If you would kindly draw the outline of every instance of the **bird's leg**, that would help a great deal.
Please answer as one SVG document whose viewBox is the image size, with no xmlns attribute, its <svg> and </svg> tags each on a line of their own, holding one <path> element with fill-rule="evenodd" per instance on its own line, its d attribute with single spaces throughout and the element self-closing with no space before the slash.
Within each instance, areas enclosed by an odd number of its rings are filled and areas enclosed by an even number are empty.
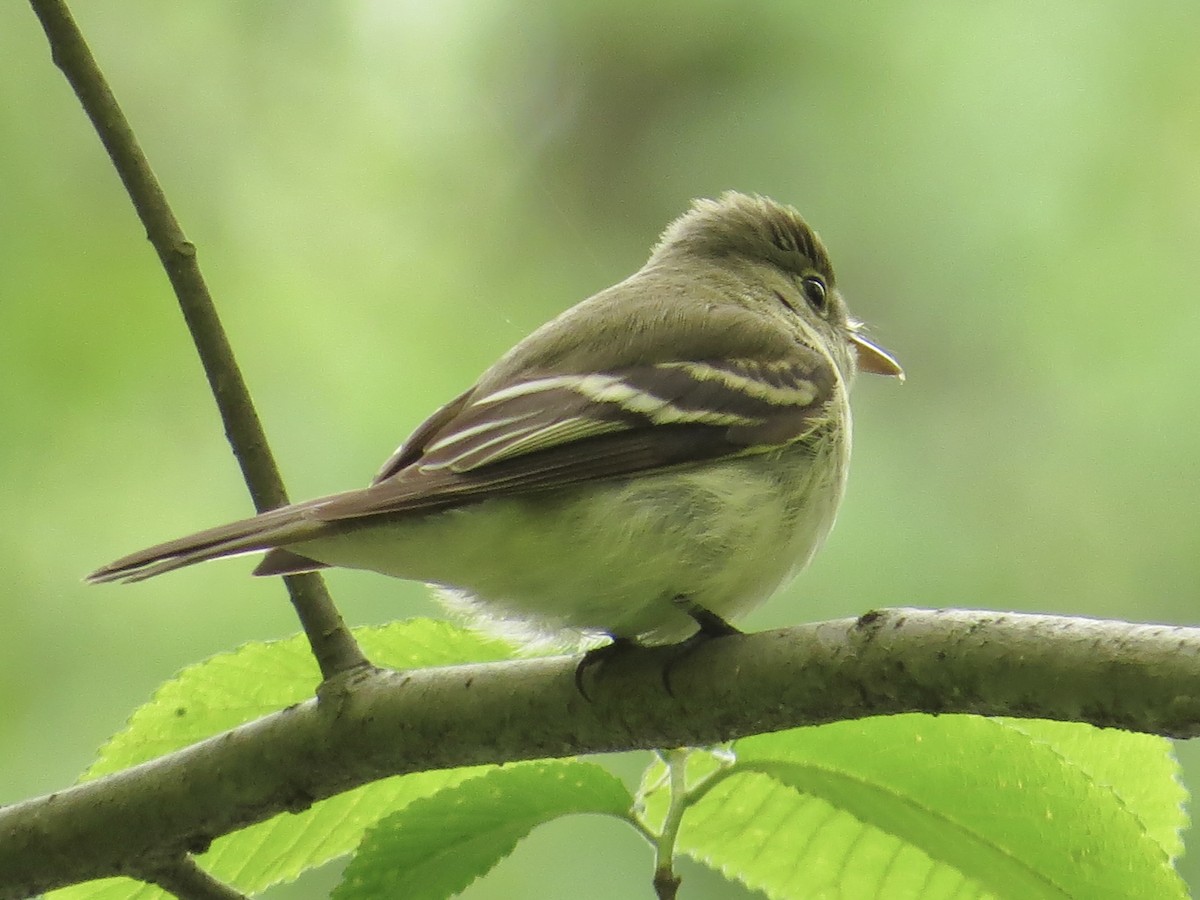
<svg viewBox="0 0 1200 900">
<path fill-rule="evenodd" d="M 680 646 L 696 643 L 701 643 L 712 638 L 743 634 L 740 630 L 706 608 L 701 606 L 686 596 L 681 595 L 674 598 L 673 603 L 683 612 L 693 619 L 699 627 L 697 632 L 683 642 Z"/>
</svg>

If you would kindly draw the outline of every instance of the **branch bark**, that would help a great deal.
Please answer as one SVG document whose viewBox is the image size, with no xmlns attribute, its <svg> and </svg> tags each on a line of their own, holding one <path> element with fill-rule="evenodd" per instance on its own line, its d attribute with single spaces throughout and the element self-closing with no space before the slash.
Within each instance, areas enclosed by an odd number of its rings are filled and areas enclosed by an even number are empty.
<svg viewBox="0 0 1200 900">
<path fill-rule="evenodd" d="M 246 896 L 215 879 L 200 867 L 191 855 L 183 855 L 155 867 L 142 876 L 143 880 L 153 883 L 181 900 L 247 900 Z"/>
<path fill-rule="evenodd" d="M 201 360 L 228 438 L 258 512 L 288 504 L 288 497 L 260 421 L 197 262 L 195 247 L 186 237 L 131 128 L 64 2 L 57 0 L 29 0 L 47 36 L 55 64 L 62 70 L 92 123 L 128 193 L 167 274 Z M 368 663 L 341 618 L 319 575 L 294 575 L 284 580 L 324 678 Z"/>
<path fill-rule="evenodd" d="M 1074 721 L 1177 737 L 1200 736 L 1200 629 L 1033 615 L 897 609 L 789 629 L 716 639 L 676 662 L 672 647 L 641 650 L 589 669 L 588 702 L 574 683 L 578 658 L 558 657 L 405 672 L 358 670 L 324 686 L 321 702 L 309 701 L 120 773 L 0 809 L 0 898 L 19 897 L 84 880 L 145 870 L 148 861 L 200 851 L 217 836 L 384 777 L 424 770 L 601 752 L 708 745 L 756 733 L 869 716 L 912 712 L 999 715 Z M 672 695 L 663 689 L 662 668 L 670 661 Z"/>
</svg>

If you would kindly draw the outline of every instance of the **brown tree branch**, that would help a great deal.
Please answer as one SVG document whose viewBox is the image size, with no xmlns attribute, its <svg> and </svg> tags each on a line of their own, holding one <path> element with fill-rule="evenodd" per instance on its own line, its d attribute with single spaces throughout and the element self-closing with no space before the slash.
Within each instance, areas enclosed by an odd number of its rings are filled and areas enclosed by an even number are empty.
<svg viewBox="0 0 1200 900">
<path fill-rule="evenodd" d="M 181 900 L 247 900 L 246 896 L 217 880 L 199 866 L 190 854 L 184 854 L 149 869 L 142 875 L 143 880 L 153 883 Z"/>
<path fill-rule="evenodd" d="M 258 512 L 287 504 L 287 494 L 252 401 L 197 262 L 195 247 L 187 240 L 131 128 L 63 0 L 29 0 L 47 36 L 55 64 L 62 70 L 97 132 L 128 193 L 167 274 L 197 350 L 229 440 Z M 322 579 L 316 575 L 296 575 L 283 579 L 324 678 L 368 664 L 329 596 Z"/>
<path fill-rule="evenodd" d="M 613 751 L 709 745 L 751 734 L 869 716 L 912 712 L 999 715 L 1074 721 L 1176 737 L 1200 736 L 1200 629 L 1034 615 L 900 609 L 783 630 L 715 639 L 679 661 L 673 648 L 642 649 L 588 670 L 588 702 L 574 682 L 578 658 L 558 657 L 405 672 L 365 671 L 327 687 L 337 695 L 300 704 L 137 767 L 0 810 L 0 900 L 94 878 L 139 871 L 139 861 L 168 858 L 201 849 L 217 836 L 390 775 L 460 766 Z M 663 689 L 662 670 L 671 661 L 671 695 Z"/>
</svg>

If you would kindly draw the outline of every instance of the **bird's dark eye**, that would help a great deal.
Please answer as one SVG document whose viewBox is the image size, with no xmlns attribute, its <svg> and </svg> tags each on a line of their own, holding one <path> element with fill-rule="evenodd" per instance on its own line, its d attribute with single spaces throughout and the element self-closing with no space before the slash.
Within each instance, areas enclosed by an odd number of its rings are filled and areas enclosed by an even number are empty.
<svg viewBox="0 0 1200 900">
<path fill-rule="evenodd" d="M 828 298 L 826 284 L 822 278 L 815 276 L 809 276 L 802 279 L 801 286 L 806 299 L 812 309 L 819 314 L 826 314 L 828 307 Z"/>
</svg>

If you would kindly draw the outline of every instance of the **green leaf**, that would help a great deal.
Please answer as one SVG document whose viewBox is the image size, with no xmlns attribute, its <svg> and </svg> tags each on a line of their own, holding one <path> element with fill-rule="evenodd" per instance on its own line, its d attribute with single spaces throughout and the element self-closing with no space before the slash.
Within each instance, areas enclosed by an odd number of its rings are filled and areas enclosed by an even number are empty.
<svg viewBox="0 0 1200 900">
<path fill-rule="evenodd" d="M 712 780 L 712 786 L 684 816 L 678 847 L 773 897 L 836 896 L 905 898 L 968 897 L 1186 897 L 1186 892 L 1162 845 L 1167 822 L 1181 822 L 1168 742 L 1082 726 L 1042 729 L 1041 724 L 964 716 L 937 717 L 908 715 L 841 723 L 748 738 L 735 744 L 738 762 Z M 1107 753 L 1124 760 L 1120 768 L 1099 763 Z"/>
<path fill-rule="evenodd" d="M 174 900 L 172 895 L 155 886 L 124 878 L 106 878 L 53 891 L 44 896 L 53 900 L 62 900 L 66 898 L 73 900 Z"/>
<path fill-rule="evenodd" d="M 249 644 L 186 669 L 158 689 L 152 700 L 133 714 L 127 728 L 109 741 L 86 777 L 95 777 L 151 759 L 311 697 L 320 677 L 302 635 L 275 642 Z M 245 891 L 258 891 L 351 851 L 371 824 L 409 803 L 482 774 L 489 766 L 411 774 L 374 783 L 322 801 L 299 814 L 282 815 L 221 838 L 200 859 L 201 865 L 216 877 Z M 413 620 L 354 631 L 364 651 L 376 664 L 405 668 L 512 658 L 511 645 L 435 620 Z M 56 891 L 55 898 L 147 898 L 168 896 L 159 890 L 124 879 L 113 879 Z"/>
<path fill-rule="evenodd" d="M 452 896 L 480 877 L 511 852 L 521 838 L 538 825 L 568 814 L 605 814 L 627 819 L 632 797 L 619 779 L 595 764 L 577 761 L 551 761 L 520 764 L 492 770 L 455 788 L 413 803 L 371 827 L 333 896 L 339 900 L 404 897 L 408 900 L 431 900 Z"/>
<path fill-rule="evenodd" d="M 678 850 L 773 898 L 852 897 L 861 900 L 884 898 L 891 900 L 965 900 L 992 896 L 957 870 L 929 857 L 906 839 L 867 824 L 832 803 L 783 785 L 766 774 L 748 772 L 723 779 L 696 807 L 686 812 L 678 841 Z M 1014 890 L 1013 897 L 1029 896 Z"/>
<path fill-rule="evenodd" d="M 1066 759 L 1086 772 L 1099 784 L 1109 787 L 1132 814 L 1141 820 L 1148 836 L 1157 842 L 1169 859 L 1174 860 L 1183 852 L 1183 831 L 1190 821 L 1185 809 L 1188 793 L 1182 784 L 1179 764 L 1168 741 L 1158 736 L 1118 731 L 1102 731 L 1080 724 L 1041 720 L 1004 719 L 1009 726 L 1047 743 Z"/>
<path fill-rule="evenodd" d="M 150 701 L 134 712 L 126 728 L 101 747 L 97 761 L 84 776 L 90 779 L 152 759 L 312 697 L 321 677 L 302 634 L 277 641 L 248 643 L 234 651 L 221 654 L 185 669 L 159 687 Z M 416 619 L 353 631 L 364 652 L 375 664 L 400 669 L 492 661 L 513 658 L 517 653 L 510 644 L 438 620 Z"/>
</svg>

